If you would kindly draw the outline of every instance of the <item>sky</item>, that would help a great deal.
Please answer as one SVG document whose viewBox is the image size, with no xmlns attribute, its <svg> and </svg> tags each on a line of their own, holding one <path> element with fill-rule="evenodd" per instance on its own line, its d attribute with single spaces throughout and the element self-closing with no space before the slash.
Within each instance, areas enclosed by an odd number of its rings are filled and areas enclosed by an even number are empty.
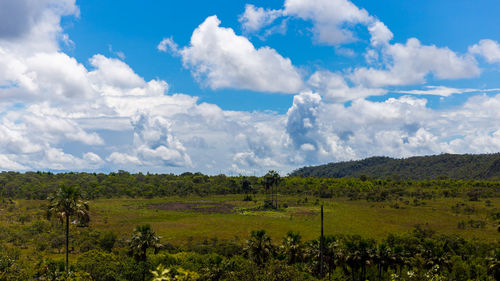
<svg viewBox="0 0 500 281">
<path fill-rule="evenodd" d="M 261 175 L 272 169 L 284 175 L 300 167 L 376 156 L 405 157 L 446 153 L 496 153 L 500 151 L 500 19 L 500 4 L 495 0 L 433 0 L 411 1 L 389 0 L 302 0 L 208 1 L 12 0 L 0 0 L 0 171 L 69 171 L 108 172 L 120 170 L 135 172 L 167 173 L 200 172 L 208 174 Z"/>
</svg>

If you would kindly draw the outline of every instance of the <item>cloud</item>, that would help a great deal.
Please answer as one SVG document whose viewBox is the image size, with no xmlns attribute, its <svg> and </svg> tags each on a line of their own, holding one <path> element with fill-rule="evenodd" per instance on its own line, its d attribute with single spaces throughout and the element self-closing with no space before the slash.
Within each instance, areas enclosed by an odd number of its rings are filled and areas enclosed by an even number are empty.
<svg viewBox="0 0 500 281">
<path fill-rule="evenodd" d="M 175 42 L 172 37 L 168 37 L 170 38 L 165 38 L 157 45 L 157 49 L 162 52 L 166 52 L 168 51 L 172 53 L 174 55 L 178 55 L 179 53 L 178 46 Z"/>
<path fill-rule="evenodd" d="M 104 161 L 98 155 L 92 152 L 88 152 L 83 155 L 83 159 L 84 159 L 90 163 L 98 164 L 98 165 L 102 163 Z"/>
<path fill-rule="evenodd" d="M 0 90 L 5 99 L 23 99 L 29 97 L 36 100 L 41 98 L 48 97 L 59 100 L 64 99 L 73 98 L 77 96 L 91 96 L 93 91 L 86 78 L 87 72 L 84 66 L 79 63 L 73 58 L 63 53 L 36 53 L 32 55 L 22 56 L 9 51 L 3 50 L 0 44 L 0 84 L 11 84 L 15 86 Z"/>
<path fill-rule="evenodd" d="M 353 33 L 347 26 L 351 26 L 357 24 L 368 24 L 374 20 L 365 9 L 360 9 L 350 1 L 346 0 L 286 0 L 284 5 L 286 14 L 290 16 L 294 16 L 305 20 L 309 20 L 313 22 L 313 31 L 316 39 L 319 43 L 323 43 L 331 45 L 335 45 L 349 43 L 355 41 L 356 37 Z"/>
<path fill-rule="evenodd" d="M 106 57 L 102 55 L 98 54 L 93 56 L 90 60 L 91 65 L 97 69 L 89 73 L 90 78 L 95 84 L 102 85 L 110 85 L 110 86 L 122 89 L 131 89 L 143 86 L 146 82 L 140 77 L 126 64 L 123 61 Z"/>
<path fill-rule="evenodd" d="M 27 167 L 16 162 L 10 159 L 8 155 L 0 154 L 0 169 L 4 171 L 7 170 L 15 171 L 24 170 L 28 170 L 28 168 Z"/>
<path fill-rule="evenodd" d="M 318 109 L 321 103 L 321 97 L 317 94 L 310 92 L 304 92 L 294 97 L 293 104 L 287 113 L 287 119 L 286 130 L 291 139 L 295 149 L 300 148 L 304 146 L 310 148 L 306 150 L 315 150 L 316 137 L 314 133 L 317 127 L 316 121 L 318 113 Z"/>
<path fill-rule="evenodd" d="M 326 100 L 330 102 L 344 102 L 365 97 L 383 95 L 387 93 L 387 90 L 374 88 L 367 88 L 360 86 L 350 87 L 341 74 L 329 72 L 330 71 L 317 71 L 312 74 L 307 82 L 307 84 L 320 94 Z"/>
<path fill-rule="evenodd" d="M 162 82 L 154 80 L 147 82 L 122 61 L 96 55 L 91 71 L 85 70 L 81 83 L 90 83 L 96 98 L 87 99 L 85 95 L 76 95 L 73 99 L 34 101 L 29 105 L 10 110 L 0 118 L 0 153 L 4 167 L 15 169 L 114 169 L 118 167 L 134 171 L 176 171 L 195 170 L 212 173 L 225 172 L 260 174 L 271 168 L 287 172 L 299 166 L 342 160 L 356 159 L 376 155 L 384 155 L 400 157 L 446 152 L 492 151 L 497 147 L 498 139 L 495 126 L 500 120 L 497 109 L 500 104 L 500 97 L 476 96 L 462 106 L 449 110 L 433 110 L 426 107 L 426 100 L 408 96 L 377 102 L 363 100 L 362 88 L 350 87 L 340 74 L 324 71 L 314 73 L 309 80 L 310 87 L 315 87 L 319 92 L 304 92 L 295 96 L 292 105 L 286 114 L 267 112 L 244 112 L 226 111 L 213 104 L 199 103 L 197 98 L 180 94 L 167 94 L 166 89 L 159 86 L 158 90 L 150 90 L 151 84 Z M 69 153 L 62 148 L 69 142 L 80 144 L 82 153 Z M 423 91 L 462 92 L 474 89 L 450 89 L 442 87 L 427 87 Z M 131 141 L 122 143 L 116 140 L 128 132 Z M 342 100 L 353 100 L 349 106 L 336 103 Z M 141 95 L 134 95 L 133 89 L 140 89 Z M 113 96 L 107 89 L 114 89 Z"/>
<path fill-rule="evenodd" d="M 472 89 L 461 89 L 451 88 L 443 86 L 425 86 L 425 90 L 402 90 L 396 91 L 394 92 L 416 95 L 434 95 L 446 97 L 450 96 L 454 94 L 458 94 L 470 92 L 475 92 L 478 90 Z"/>
<path fill-rule="evenodd" d="M 61 32 L 60 21 L 62 16 L 79 16 L 79 9 L 75 4 L 75 0 L 23 0 L 9 1 L 0 1 L 0 44 L 5 46 L 20 53 L 24 52 L 41 51 L 54 51 L 58 49 L 57 39 L 64 39 Z"/>
<path fill-rule="evenodd" d="M 307 131 L 315 133 L 316 146 L 318 153 L 313 158 L 310 154 L 308 159 L 325 160 L 326 156 L 340 160 L 357 159 L 375 155 L 384 155 L 398 157 L 433 154 L 445 152 L 452 153 L 474 153 L 497 152 L 499 140 L 498 129 L 495 124 L 500 120 L 500 115 L 496 109 L 500 104 L 500 95 L 490 97 L 484 95 L 471 97 L 463 106 L 441 110 L 434 110 L 426 107 L 427 100 L 408 96 L 397 98 L 391 98 L 382 102 L 374 102 L 361 99 L 353 101 L 349 107 L 336 104 L 319 103 L 313 106 L 315 113 L 315 126 Z"/>
<path fill-rule="evenodd" d="M 263 9 L 265 8 L 257 7 L 251 4 L 245 5 L 245 10 L 243 14 L 239 16 L 239 22 L 241 23 L 242 27 L 245 32 L 250 33 L 258 31 L 274 22 L 278 18 L 284 15 L 283 10 Z"/>
<path fill-rule="evenodd" d="M 354 32 L 355 26 L 359 24 L 367 27 L 371 37 L 370 40 L 372 46 L 376 47 L 386 45 L 393 38 L 393 34 L 383 22 L 372 16 L 364 9 L 359 8 L 349 0 L 285 0 L 283 9 L 276 10 L 272 9 L 266 9 L 248 4 L 245 7 L 245 12 L 240 16 L 239 20 L 242 25 L 244 31 L 254 33 L 270 25 L 278 18 L 285 17 L 285 20 L 281 23 L 286 25 L 286 19 L 293 18 L 299 18 L 306 21 L 311 21 L 313 25 L 312 30 L 315 41 L 318 43 L 336 46 L 337 52 L 346 50 L 338 46 L 354 42 L 359 40 Z M 285 27 L 280 27 L 279 30 L 285 30 Z"/>
<path fill-rule="evenodd" d="M 17 122 L 21 122 L 30 128 L 30 133 L 32 134 L 36 133 L 36 138 L 47 141 L 54 144 L 59 142 L 63 138 L 89 145 L 103 145 L 104 143 L 97 133 L 89 133 L 80 128 L 77 123 L 71 120 L 48 115 L 26 114 L 27 112 L 18 119 L 16 119 Z"/>
<path fill-rule="evenodd" d="M 262 169 L 263 168 L 273 168 L 281 166 L 279 163 L 269 157 L 261 158 L 256 155 L 253 151 L 248 152 L 240 152 L 235 154 L 232 160 L 234 162 L 232 167 L 235 168 L 241 169 L 241 167 L 249 167 Z"/>
<path fill-rule="evenodd" d="M 24 35 L 36 26 L 42 24 L 48 15 L 48 14 L 52 14 L 53 16 L 78 15 L 79 11 L 75 4 L 74 0 L 18 0 L 14 1 L 2 1 L 0 4 L 0 37 L 12 38 Z"/>
<path fill-rule="evenodd" d="M 471 93 L 488 92 L 496 92 L 500 91 L 500 89 L 472 89 L 468 88 L 464 89 L 453 88 L 442 86 L 425 86 L 423 90 L 399 90 L 394 92 L 398 93 L 402 93 L 416 95 L 434 95 L 439 96 L 446 97 L 450 96 L 454 94 Z"/>
<path fill-rule="evenodd" d="M 469 55 L 460 56 L 446 47 L 440 48 L 433 45 L 422 45 L 418 39 L 414 38 L 410 38 L 405 44 L 398 43 L 393 45 L 389 45 L 383 50 L 383 54 L 387 61 L 391 61 L 387 64 L 387 69 L 379 69 L 363 67 L 357 68 L 348 76 L 354 83 L 368 87 L 379 87 L 393 85 L 407 85 L 424 83 L 427 75 L 432 74 L 435 79 L 454 79 L 475 77 L 480 74 L 480 70 L 475 59 Z"/>
<path fill-rule="evenodd" d="M 500 151 L 499 111 L 500 95 L 493 93 L 499 89 L 464 89 L 439 86 L 432 86 L 390 91 L 415 95 L 439 95 L 444 97 L 461 93 L 476 93 L 463 104 L 447 109 L 431 109 L 423 97 L 407 96 L 372 102 L 365 97 L 388 93 L 382 86 L 421 83 L 430 75 L 437 79 L 452 79 L 477 75 L 480 69 L 472 55 L 493 54 L 482 41 L 471 47 L 468 54 L 460 55 L 446 48 L 423 45 L 415 38 L 403 44 L 391 44 L 392 34 L 383 23 L 348 1 L 286 1 L 282 13 L 283 21 L 299 18 L 310 21 L 317 41 L 346 50 L 338 45 L 357 40 L 354 27 L 359 24 L 368 27 L 371 42 L 366 53 L 370 66 L 334 72 L 313 69 L 306 82 L 302 81 L 300 72 L 289 60 L 268 47 L 256 48 L 247 38 L 235 34 L 232 29 L 221 27 L 217 17 L 209 17 L 194 32 L 189 46 L 179 48 L 171 38 L 165 38 L 156 48 L 178 55 L 201 83 L 214 89 L 233 88 L 269 92 L 297 93 L 287 113 L 223 110 L 218 105 L 201 102 L 198 97 L 169 92 L 169 83 L 160 79 L 146 80 L 124 61 L 99 54 L 90 57 L 88 65 L 60 51 L 61 38 L 66 38 L 60 26 L 61 16 L 78 14 L 74 1 L 26 1 L 13 3 L 20 7 L 8 8 L 34 12 L 25 16 L 29 19 L 16 28 L 3 26 L 0 41 L 0 169 L 15 170 L 93 170 L 107 171 L 121 168 L 133 171 L 168 172 L 200 171 L 207 173 L 243 173 L 260 175 L 271 169 L 288 172 L 300 166 L 379 155 L 401 157 L 448 152 L 454 153 L 495 152 Z M 247 6 L 245 23 L 252 29 L 276 28 L 277 10 Z"/>
<path fill-rule="evenodd" d="M 112 44 L 108 45 L 108 49 L 110 53 L 115 55 L 122 60 L 125 60 L 126 56 L 124 53 L 125 52 L 119 51 L 114 51 L 112 45 L 110 45 Z"/>
<path fill-rule="evenodd" d="M 185 67 L 190 69 L 194 77 L 203 84 L 213 89 L 232 88 L 266 92 L 296 93 L 304 86 L 301 77 L 298 71 L 292 64 L 290 59 L 282 57 L 275 50 L 268 47 L 255 48 L 247 38 L 236 35 L 232 29 L 219 27 L 221 21 L 215 16 L 210 16 L 193 32 L 189 46 L 183 48 L 180 52 Z"/>
<path fill-rule="evenodd" d="M 422 45 L 418 39 L 412 37 L 404 44 L 389 44 L 394 35 L 385 24 L 348 0 L 315 0 L 311 1 L 299 0 L 285 0 L 284 10 L 272 10 L 247 6 L 244 14 L 252 15 L 254 19 L 253 31 L 261 28 L 268 24 L 264 19 L 275 20 L 271 15 L 279 15 L 278 11 L 285 17 L 299 18 L 307 21 L 311 21 L 313 25 L 312 29 L 315 40 L 319 43 L 335 46 L 338 54 L 354 55 L 352 50 L 340 47 L 340 45 L 350 43 L 358 40 L 354 32 L 355 26 L 359 24 L 367 27 L 370 37 L 370 46 L 367 50 L 365 57 L 368 63 L 380 67 L 358 67 L 352 70 L 347 70 L 347 77 L 355 84 L 361 87 L 349 95 L 357 93 L 361 97 L 367 95 L 375 89 L 387 86 L 399 86 L 425 83 L 427 76 L 432 75 L 434 79 L 456 79 L 476 77 L 481 73 L 476 60 L 469 54 L 460 55 L 445 47 L 437 47 L 433 45 Z M 476 45 L 470 48 L 470 53 L 482 54 L 482 46 L 488 46 L 488 56 L 494 58 L 497 44 L 491 40 L 483 42 L 481 46 Z M 346 89 L 345 85 L 338 79 L 331 78 L 331 83 L 337 83 L 341 88 Z M 318 84 L 318 75 L 311 77 L 311 82 Z M 337 93 L 329 92 L 334 96 L 338 96 L 340 90 L 336 89 Z M 375 95 L 380 94 L 382 91 L 375 91 Z M 323 86 L 328 82 L 322 82 Z"/>
<path fill-rule="evenodd" d="M 184 146 L 174 135 L 170 133 L 170 122 L 166 119 L 160 116 L 152 116 L 144 114 L 140 114 L 133 119 L 134 135 L 134 144 L 136 153 L 141 162 L 149 162 L 153 164 L 157 164 L 164 166 L 179 166 L 188 167 L 192 165 L 191 160 Z"/>
<path fill-rule="evenodd" d="M 112 162 L 116 164 L 129 165 L 141 165 L 142 163 L 136 156 L 132 156 L 124 153 L 116 152 L 112 152 L 106 159 L 107 161 Z"/>
<path fill-rule="evenodd" d="M 392 40 L 393 36 L 392 32 L 388 29 L 386 25 L 380 21 L 376 20 L 368 27 L 368 29 L 371 36 L 370 41 L 370 42 L 372 46 L 378 46 L 387 44 Z"/>
<path fill-rule="evenodd" d="M 494 63 L 500 63 L 500 47 L 499 43 L 490 39 L 484 39 L 479 41 L 479 43 L 469 47 L 469 53 L 480 56 L 484 57 L 487 62 L 491 64 Z"/>
</svg>

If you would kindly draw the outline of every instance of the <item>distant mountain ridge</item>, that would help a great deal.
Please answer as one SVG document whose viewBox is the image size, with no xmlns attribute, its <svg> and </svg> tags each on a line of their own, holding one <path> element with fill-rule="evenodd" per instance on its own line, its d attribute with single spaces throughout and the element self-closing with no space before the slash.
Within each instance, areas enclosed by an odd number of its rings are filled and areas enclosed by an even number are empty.
<svg viewBox="0 0 500 281">
<path fill-rule="evenodd" d="M 296 170 L 289 175 L 293 176 L 338 178 L 345 177 L 357 178 L 363 175 L 372 178 L 377 178 L 382 179 L 392 177 L 398 177 L 402 179 L 424 180 L 445 178 L 456 179 L 500 180 L 500 153 L 493 154 L 444 154 L 429 156 L 419 156 L 402 159 L 396 159 L 388 157 L 373 157 L 360 160 L 325 164 L 324 165 L 304 167 Z"/>
</svg>

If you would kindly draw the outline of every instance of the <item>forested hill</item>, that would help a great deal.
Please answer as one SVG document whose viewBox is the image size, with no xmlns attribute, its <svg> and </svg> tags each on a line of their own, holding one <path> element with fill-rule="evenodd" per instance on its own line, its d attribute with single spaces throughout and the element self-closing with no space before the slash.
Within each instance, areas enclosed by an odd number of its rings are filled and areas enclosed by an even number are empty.
<svg viewBox="0 0 500 281">
<path fill-rule="evenodd" d="M 333 163 L 317 166 L 303 167 L 291 173 L 291 176 L 314 177 L 325 177 L 334 178 L 349 177 L 356 178 L 364 175 L 371 178 L 380 178 L 397 177 L 401 179 L 412 179 L 417 180 L 447 178 L 456 179 L 471 179 L 500 180 L 500 153 L 493 154 L 466 155 L 446 154 L 431 156 L 414 157 L 403 159 L 397 159 L 386 157 L 372 157 L 363 160 Z"/>
</svg>

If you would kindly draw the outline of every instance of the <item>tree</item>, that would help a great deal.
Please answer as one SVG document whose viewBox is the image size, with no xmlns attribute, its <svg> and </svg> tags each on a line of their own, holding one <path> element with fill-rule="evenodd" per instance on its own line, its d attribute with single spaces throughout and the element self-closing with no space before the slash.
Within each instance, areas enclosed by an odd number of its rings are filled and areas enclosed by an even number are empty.
<svg viewBox="0 0 500 281">
<path fill-rule="evenodd" d="M 282 248 L 285 255 L 287 259 L 289 265 L 293 264 L 300 261 L 302 256 L 302 248 L 301 237 L 299 233 L 294 233 L 296 232 L 289 231 L 285 237 L 283 239 L 282 244 Z"/>
<path fill-rule="evenodd" d="M 105 252 L 100 250 L 92 250 L 82 254 L 78 257 L 76 265 L 77 269 L 81 270 L 89 274 L 93 280 L 111 281 L 118 280 L 120 275 L 122 265 L 118 257 L 110 253 Z"/>
<path fill-rule="evenodd" d="M 155 252 L 163 246 L 160 243 L 161 237 L 157 236 L 149 224 L 141 225 L 136 227 L 133 234 L 132 238 L 129 242 L 129 253 L 134 257 L 136 261 L 141 262 L 145 264 L 147 260 L 147 251 L 150 247 L 155 250 Z M 146 273 L 145 266 L 143 266 L 143 280 L 145 280 Z"/>
<path fill-rule="evenodd" d="M 266 190 L 266 194 L 270 194 L 271 200 L 267 199 L 266 205 L 270 203 L 271 207 L 278 208 L 277 189 L 278 186 L 281 181 L 281 177 L 280 176 L 276 171 L 271 170 L 264 176 L 263 181 L 263 186 L 264 184 Z M 276 205 L 274 205 L 274 202 L 276 202 Z"/>
<path fill-rule="evenodd" d="M 251 196 L 248 195 L 249 193 L 253 191 L 253 189 L 251 183 L 247 178 L 248 177 L 243 177 L 240 182 L 241 184 L 241 191 L 244 192 L 245 196 L 244 201 L 252 201 Z"/>
<path fill-rule="evenodd" d="M 98 242 L 100 247 L 104 250 L 108 252 L 111 252 L 112 248 L 113 248 L 117 238 L 116 234 L 111 231 L 108 231 L 102 234 L 100 239 Z"/>
<path fill-rule="evenodd" d="M 247 243 L 246 250 L 250 259 L 256 263 L 257 265 L 262 266 L 267 262 L 273 251 L 273 246 L 270 238 L 267 234 L 265 230 L 259 230 L 257 231 L 252 231 L 251 236 Z"/>
<path fill-rule="evenodd" d="M 364 239 L 357 235 L 348 237 L 345 243 L 347 253 L 346 258 L 346 262 L 351 269 L 351 276 L 354 281 L 355 273 L 361 271 L 359 276 L 359 280 L 366 280 L 366 265 L 370 265 L 372 261 L 374 249 L 375 241 L 371 239 Z"/>
<path fill-rule="evenodd" d="M 132 238 L 129 242 L 129 253 L 138 261 L 146 261 L 147 257 L 146 252 L 150 247 L 156 251 L 162 247 L 160 241 L 161 237 L 157 236 L 149 224 L 138 226 L 134 229 L 134 231 Z"/>
<path fill-rule="evenodd" d="M 75 219 L 72 223 L 78 223 L 79 226 L 87 226 L 90 220 L 89 213 L 89 207 L 88 202 L 84 201 L 78 188 L 75 187 L 62 185 L 55 194 L 55 195 L 49 198 L 49 204 L 47 214 L 48 219 L 55 216 L 63 223 L 66 222 L 66 245 L 65 249 L 66 253 L 66 273 L 69 274 L 69 258 L 68 254 L 69 250 L 69 226 L 71 216 Z"/>
</svg>

